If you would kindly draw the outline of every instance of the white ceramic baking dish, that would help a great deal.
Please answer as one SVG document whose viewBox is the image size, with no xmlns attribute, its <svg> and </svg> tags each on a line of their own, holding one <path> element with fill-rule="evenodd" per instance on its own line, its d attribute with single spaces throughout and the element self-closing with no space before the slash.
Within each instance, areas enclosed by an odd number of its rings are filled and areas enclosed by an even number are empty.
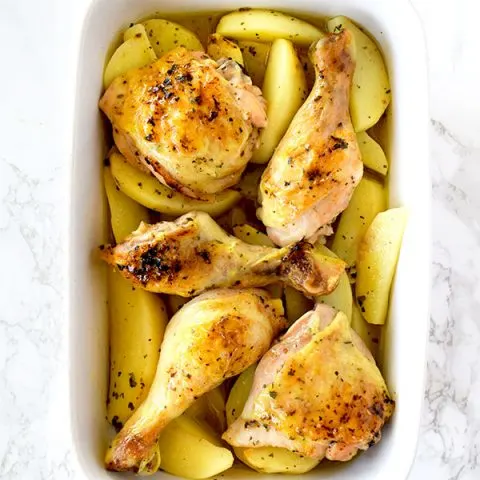
<svg viewBox="0 0 480 480">
<path fill-rule="evenodd" d="M 430 218 L 430 191 L 428 163 L 426 59 L 422 31 L 414 11 L 406 0 L 266 0 L 260 1 L 234 0 L 178 0 L 171 2 L 164 0 L 86 0 L 82 16 L 83 26 L 79 45 L 71 186 L 70 261 L 69 270 L 70 292 L 70 395 L 73 444 L 85 479 L 122 478 L 121 474 L 107 473 L 103 468 L 103 457 L 107 443 L 105 400 L 107 391 L 108 355 L 105 269 L 92 252 L 106 239 L 107 219 L 102 181 L 101 162 L 106 150 L 102 121 L 97 106 L 102 87 L 102 73 L 106 54 L 113 37 L 130 22 L 153 12 L 167 12 L 229 10 L 244 6 L 269 7 L 306 14 L 333 16 L 341 13 L 350 17 L 368 29 L 381 45 L 389 68 L 393 98 L 391 109 L 392 116 L 388 154 L 391 164 L 389 183 L 390 206 L 406 205 L 411 211 L 394 285 L 388 322 L 383 341 L 383 370 L 390 388 L 397 398 L 396 412 L 380 443 L 352 462 L 340 465 L 325 465 L 305 476 L 306 480 L 315 478 L 344 479 L 406 479 L 414 456 L 422 402 L 426 336 L 429 314 Z M 255 475 L 244 470 L 236 470 L 229 475 L 239 478 Z M 158 478 L 169 476 L 158 472 Z"/>
</svg>

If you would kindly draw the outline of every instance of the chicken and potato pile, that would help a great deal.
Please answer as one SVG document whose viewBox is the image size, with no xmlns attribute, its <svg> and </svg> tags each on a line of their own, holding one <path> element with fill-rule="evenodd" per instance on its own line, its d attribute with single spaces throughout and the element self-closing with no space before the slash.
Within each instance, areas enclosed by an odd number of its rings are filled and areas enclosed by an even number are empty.
<svg viewBox="0 0 480 480">
<path fill-rule="evenodd" d="M 306 473 L 324 460 L 348 461 L 380 440 L 382 429 L 393 413 L 395 404 L 375 360 L 406 220 L 403 208 L 387 210 L 385 179 L 389 166 L 383 149 L 365 130 L 376 124 L 389 104 L 390 90 L 383 57 L 372 39 L 343 16 L 317 26 L 279 12 L 242 8 L 223 17 L 190 17 L 177 22 L 156 18 L 130 26 L 106 67 L 100 107 L 112 124 L 113 144 L 104 167 L 105 187 L 110 208 L 113 242 L 100 247 L 100 256 L 109 266 L 110 383 L 107 418 L 118 431 L 105 456 L 106 469 L 151 474 L 161 469 L 177 476 L 198 479 L 209 478 L 231 468 L 236 458 L 254 470 L 266 473 Z"/>
</svg>

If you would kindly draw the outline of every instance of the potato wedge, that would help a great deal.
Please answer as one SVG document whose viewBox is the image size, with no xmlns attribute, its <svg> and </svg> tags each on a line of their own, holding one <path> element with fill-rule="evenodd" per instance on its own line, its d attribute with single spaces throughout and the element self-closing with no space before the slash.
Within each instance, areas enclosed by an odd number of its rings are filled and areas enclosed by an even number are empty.
<svg viewBox="0 0 480 480">
<path fill-rule="evenodd" d="M 208 429 L 206 425 L 201 424 L 187 415 L 182 415 L 171 422 L 163 431 L 159 440 L 159 445 L 161 456 L 161 463 L 160 468 L 169 473 L 181 477 L 195 479 L 202 479 L 214 476 L 230 468 L 233 464 L 234 458 L 230 450 L 224 447 Z"/>
<path fill-rule="evenodd" d="M 220 20 L 217 26 L 216 33 L 239 40 L 255 41 L 260 42 L 271 42 L 276 39 L 282 38 L 290 40 L 296 44 L 307 46 L 324 36 L 323 32 L 314 26 L 302 20 L 276 11 L 268 10 L 244 8 L 234 12 L 224 15 Z"/>
<path fill-rule="evenodd" d="M 226 409 L 226 405 L 224 393 L 222 387 L 217 387 L 198 398 L 192 406 L 187 409 L 186 414 L 199 421 L 204 422 L 211 426 L 214 431 L 218 434 L 219 438 L 226 429 L 226 417 L 225 413 Z"/>
<path fill-rule="evenodd" d="M 192 32 L 183 26 L 168 20 L 162 19 L 152 19 L 142 22 L 149 40 L 158 58 L 175 48 L 181 46 L 194 51 L 204 51 L 203 47 L 197 36 Z"/>
<path fill-rule="evenodd" d="M 266 127 L 260 131 L 259 147 L 254 151 L 251 162 L 256 163 L 267 163 L 284 134 L 297 111 L 306 99 L 307 93 L 307 86 L 304 71 L 299 60 L 292 42 L 284 39 L 278 39 L 273 42 L 270 52 L 263 85 L 263 95 L 267 103 L 267 113 L 268 123 Z"/>
<path fill-rule="evenodd" d="M 139 223 L 143 221 L 148 223 L 150 218 L 148 209 L 133 200 L 122 192 L 116 184 L 109 168 L 105 166 L 104 171 L 104 181 L 108 203 L 110 208 L 111 226 L 116 242 L 121 242 L 130 234 L 139 227 Z"/>
<path fill-rule="evenodd" d="M 107 408 L 107 418 L 117 429 L 127 420 L 146 396 L 154 377 L 164 332 L 168 319 L 164 303 L 159 296 L 134 287 L 115 271 L 109 270 L 108 276 L 109 294 L 109 335 L 110 357 L 110 381 Z M 111 224 L 115 239 L 118 243 L 136 229 L 141 221 L 148 221 L 149 215 L 146 209 L 121 192 L 116 185 L 109 169 L 105 166 L 104 171 L 105 186 L 111 214 Z"/>
<path fill-rule="evenodd" d="M 350 268 L 354 267 L 357 257 L 358 246 L 370 224 L 378 213 L 386 209 L 386 193 L 382 184 L 375 179 L 365 174 L 354 192 L 347 208 L 342 214 L 335 233 L 332 245 L 332 251 L 345 261 Z"/>
<path fill-rule="evenodd" d="M 164 303 L 158 295 L 134 287 L 116 271 L 109 270 L 109 334 L 110 356 L 110 381 L 107 408 L 107 418 L 117 429 L 121 427 L 145 398 L 153 381 L 158 361 L 161 344 L 168 319 Z"/>
<path fill-rule="evenodd" d="M 224 58 L 228 58 L 233 60 L 239 64 L 243 66 L 244 65 L 242 52 L 239 46 L 234 42 L 218 34 L 213 34 L 208 37 L 207 50 L 208 55 L 214 60 L 218 60 Z"/>
<path fill-rule="evenodd" d="M 372 325 L 365 321 L 363 317 L 357 304 L 355 302 L 353 306 L 351 326 L 353 329 L 360 337 L 375 359 L 377 356 L 381 333 L 381 326 L 377 325 Z"/>
<path fill-rule="evenodd" d="M 222 214 L 234 206 L 241 197 L 240 193 L 233 190 L 227 190 L 221 193 L 212 196 L 213 201 L 203 201 L 192 199 L 180 193 L 174 191 L 165 186 L 152 176 L 144 173 L 127 162 L 123 156 L 117 152 L 113 152 L 110 156 L 110 166 L 112 174 L 117 184 L 124 193 L 134 200 L 148 208 L 165 214 L 178 216 L 194 210 L 199 210 L 207 213 L 214 217 Z"/>
<path fill-rule="evenodd" d="M 260 447 L 258 448 L 245 448 L 242 452 L 242 461 L 258 472 L 263 473 L 285 473 L 300 474 L 308 472 L 317 466 L 320 462 L 318 460 L 302 456 L 283 448 L 267 447 Z"/>
<path fill-rule="evenodd" d="M 295 289 L 286 285 L 284 288 L 285 305 L 286 309 L 286 316 L 289 323 L 291 325 L 305 313 L 310 310 L 313 306 L 313 302 L 309 299 L 305 297 L 302 293 Z"/>
<path fill-rule="evenodd" d="M 365 234 L 358 248 L 357 265 L 356 299 L 364 319 L 371 324 L 384 325 L 387 315 L 390 289 L 395 272 L 402 241 L 403 235 L 407 220 L 407 212 L 405 208 L 394 208 L 378 214 L 372 222 Z"/>
<path fill-rule="evenodd" d="M 326 304 L 344 313 L 351 322 L 352 316 L 352 310 L 353 298 L 351 285 L 347 274 L 345 271 L 341 276 L 338 284 L 335 290 L 328 295 L 320 296 L 315 298 L 315 301 Z M 323 255 L 339 258 L 336 254 L 323 245 L 318 244 L 315 249 L 319 250 Z"/>
<path fill-rule="evenodd" d="M 254 245 L 265 246 L 274 248 L 275 246 L 268 236 L 255 228 L 247 224 L 233 226 L 233 231 L 235 236 L 244 242 Z"/>
<path fill-rule="evenodd" d="M 117 49 L 113 54 L 106 66 L 103 79 L 103 85 L 105 89 L 109 86 L 114 79 L 132 69 L 141 67 L 153 62 L 157 59 L 153 48 L 149 41 L 144 28 L 140 24 L 130 28 L 135 28 L 133 36 L 128 31 L 124 34 L 128 37 Z"/>
<path fill-rule="evenodd" d="M 359 132 L 357 135 L 357 139 L 362 157 L 362 159 L 364 166 L 384 176 L 388 173 L 388 163 L 384 152 L 382 148 L 374 139 L 369 136 L 367 132 Z"/>
<path fill-rule="evenodd" d="M 234 450 L 236 456 L 244 463 L 248 466 L 259 472 L 268 473 L 306 473 L 317 465 L 319 461 L 296 454 L 286 449 L 272 447 L 240 448 L 236 447 Z M 227 417 L 227 424 L 229 425 L 239 417 L 250 392 L 253 381 L 256 365 L 252 365 L 239 376 L 232 389 L 228 398 L 226 407 Z"/>
<path fill-rule="evenodd" d="M 258 86 L 261 88 L 263 85 L 267 62 L 271 46 L 271 44 L 266 43 L 243 41 L 239 41 L 238 44 L 241 50 L 244 61 L 244 65 L 247 72 L 251 79 L 253 84 Z"/>
<path fill-rule="evenodd" d="M 367 130 L 378 121 L 389 104 L 390 100 L 390 85 L 387 70 L 381 53 L 374 41 L 354 24 L 351 20 L 343 16 L 339 16 L 329 20 L 327 24 L 329 32 L 338 32 L 345 28 L 351 32 L 354 37 L 356 66 L 353 78 L 350 102 L 350 113 L 355 131 L 359 132 Z"/>
</svg>

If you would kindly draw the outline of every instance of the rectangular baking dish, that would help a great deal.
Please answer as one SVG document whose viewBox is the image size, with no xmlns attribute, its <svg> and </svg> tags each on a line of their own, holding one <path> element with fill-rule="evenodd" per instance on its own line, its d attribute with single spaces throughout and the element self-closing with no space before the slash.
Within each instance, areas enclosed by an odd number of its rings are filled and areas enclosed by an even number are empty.
<svg viewBox="0 0 480 480">
<path fill-rule="evenodd" d="M 105 268 L 94 255 L 95 248 L 107 239 L 107 213 L 103 188 L 101 162 L 106 150 L 102 121 L 97 105 L 102 89 L 102 74 L 106 53 L 115 35 L 132 21 L 153 12 L 175 13 L 184 12 L 230 10 L 246 6 L 269 7 L 305 15 L 346 15 L 365 27 L 378 40 L 387 61 L 393 94 L 388 151 L 391 167 L 389 177 L 390 207 L 404 205 L 409 208 L 410 215 L 392 293 L 388 325 L 385 329 L 380 362 L 390 388 L 397 400 L 396 411 L 379 444 L 351 463 L 325 465 L 304 476 L 305 480 L 320 479 L 406 479 L 414 457 L 422 402 L 427 325 L 429 320 L 430 216 L 430 193 L 426 59 L 423 36 L 417 16 L 407 0 L 335 0 L 265 0 L 261 1 L 233 0 L 203 0 L 200 4 L 193 0 L 84 0 L 78 57 L 71 190 L 69 267 L 70 359 L 70 399 L 72 440 L 83 477 L 89 479 L 124 478 L 125 475 L 109 473 L 103 469 L 103 457 L 108 442 L 105 418 L 108 371 L 108 353 Z M 226 477 L 241 478 L 259 475 L 240 468 L 227 473 Z M 154 478 L 170 477 L 161 471 Z"/>
</svg>

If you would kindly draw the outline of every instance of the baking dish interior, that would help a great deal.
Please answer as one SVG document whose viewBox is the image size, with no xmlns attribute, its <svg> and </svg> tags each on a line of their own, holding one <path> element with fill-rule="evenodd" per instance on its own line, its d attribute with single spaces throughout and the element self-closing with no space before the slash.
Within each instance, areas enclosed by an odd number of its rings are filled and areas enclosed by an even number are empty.
<svg viewBox="0 0 480 480">
<path fill-rule="evenodd" d="M 406 1 L 346 0 L 329 1 L 323 0 L 279 0 L 246 2 L 242 0 L 204 0 L 200 6 L 195 0 L 178 0 L 174 3 L 163 0 L 97 0 L 91 2 L 84 16 L 78 63 L 74 133 L 71 203 L 69 276 L 70 288 L 70 398 L 73 444 L 85 478 L 98 479 L 123 476 L 106 472 L 103 468 L 103 457 L 108 440 L 105 403 L 108 377 L 108 353 L 105 267 L 96 259 L 95 248 L 107 239 L 107 210 L 103 189 L 101 163 L 107 148 L 102 119 L 97 107 L 102 88 L 102 74 L 106 54 L 114 37 L 132 21 L 151 14 L 230 10 L 241 7 L 270 7 L 307 16 L 331 16 L 340 14 L 348 16 L 366 28 L 376 39 L 383 50 L 390 74 L 392 93 L 387 154 L 391 165 L 388 182 L 390 206 L 407 205 L 410 215 L 392 293 L 388 323 L 384 331 L 380 362 L 389 387 L 397 401 L 396 412 L 390 424 L 385 428 L 381 442 L 352 462 L 340 465 L 324 463 L 305 476 L 306 480 L 317 478 L 342 479 L 405 479 L 414 455 L 423 394 L 423 379 L 429 302 L 430 196 L 427 133 L 427 93 L 423 36 L 416 16 Z M 242 468 L 236 468 L 224 475 L 239 478 L 261 475 Z M 160 471 L 158 478 L 168 475 Z"/>
</svg>

